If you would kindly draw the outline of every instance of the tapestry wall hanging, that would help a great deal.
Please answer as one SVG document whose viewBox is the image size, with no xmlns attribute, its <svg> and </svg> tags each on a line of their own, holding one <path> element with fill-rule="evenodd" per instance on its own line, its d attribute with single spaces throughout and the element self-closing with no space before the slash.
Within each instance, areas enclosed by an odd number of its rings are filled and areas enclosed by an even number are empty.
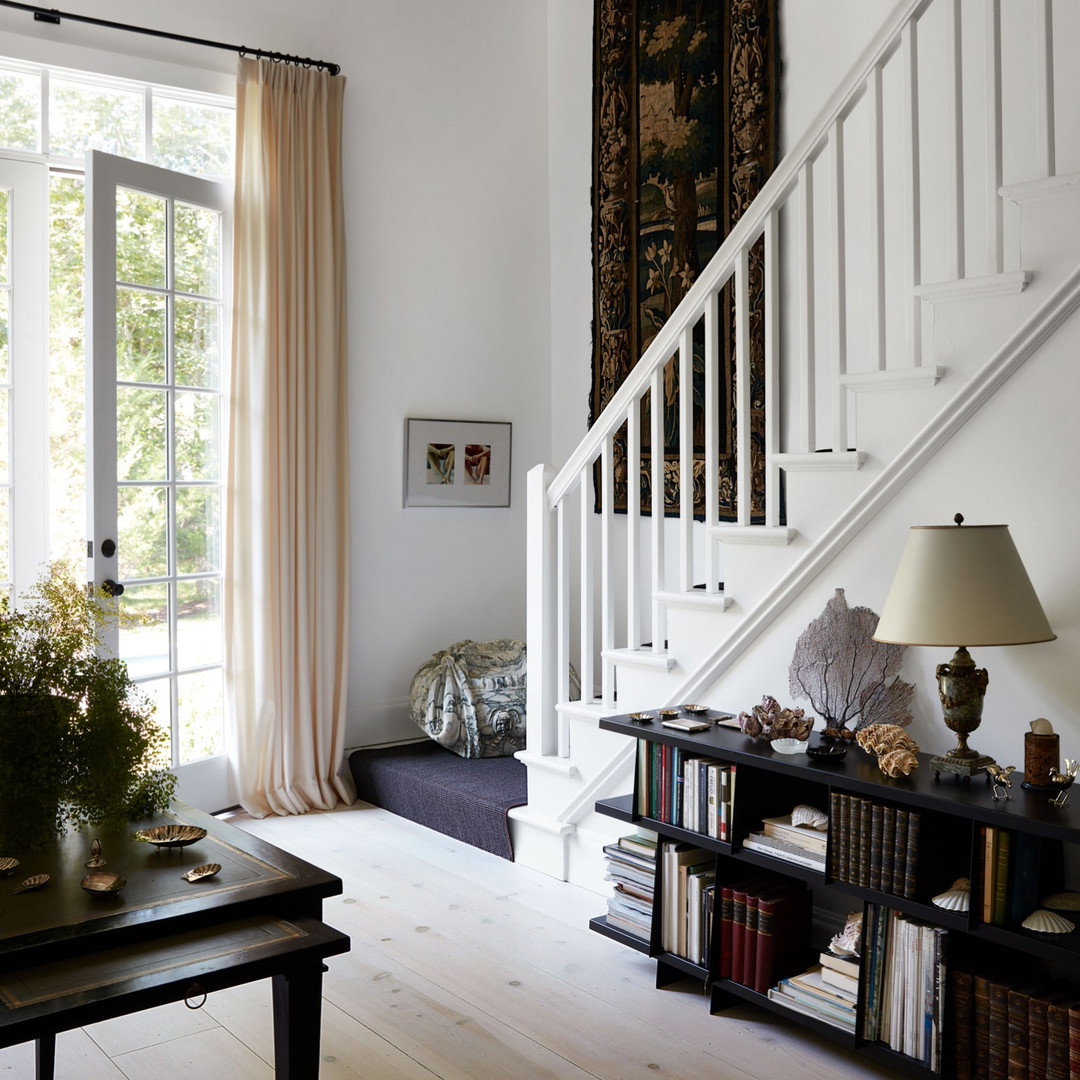
<svg viewBox="0 0 1080 1080">
<path fill-rule="evenodd" d="M 776 163 L 779 82 L 777 0 L 596 0 L 594 26 L 593 176 L 594 335 L 589 424 L 596 419 L 767 178 Z M 752 477 L 751 521 L 764 520 L 764 334 L 761 244 L 750 258 L 750 342 Z M 734 305 L 728 289 L 721 298 L 720 399 L 720 519 L 735 519 Z M 652 512 L 650 432 L 647 401 L 642 404 L 642 451 L 640 463 L 627 463 L 625 428 L 615 439 L 615 510 L 626 511 L 629 477 L 638 474 L 642 512 Z M 679 513 L 678 381 L 673 360 L 664 377 L 664 504 L 666 513 Z M 694 344 L 694 516 L 704 517 L 704 337 L 699 327 Z"/>
</svg>

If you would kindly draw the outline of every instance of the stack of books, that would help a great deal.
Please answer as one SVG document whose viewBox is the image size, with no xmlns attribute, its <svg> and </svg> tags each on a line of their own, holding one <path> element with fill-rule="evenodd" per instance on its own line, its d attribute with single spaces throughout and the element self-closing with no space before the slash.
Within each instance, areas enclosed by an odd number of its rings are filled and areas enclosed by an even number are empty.
<svg viewBox="0 0 1080 1080">
<path fill-rule="evenodd" d="M 840 958 L 826 951 L 820 955 L 819 962 L 803 973 L 780 980 L 777 986 L 769 991 L 769 998 L 792 1010 L 853 1033 L 856 1028 L 856 1014 L 859 980 L 859 967 L 857 958 Z"/>
<path fill-rule="evenodd" d="M 720 913 L 718 974 L 764 994 L 776 983 L 781 974 L 798 970 L 805 962 L 804 951 L 810 928 L 811 895 L 801 883 L 771 875 L 763 875 L 719 886 Z"/>
<path fill-rule="evenodd" d="M 1022 920 L 1038 907 L 1040 896 L 1059 890 L 1063 880 L 1063 850 L 1061 842 L 1040 837 L 1030 833 L 1013 831 L 993 826 L 981 826 L 980 834 L 982 855 L 981 872 L 982 922 L 1001 925 Z"/>
<path fill-rule="evenodd" d="M 830 807 L 830 825 L 833 841 L 830 851 L 830 872 L 835 880 L 907 898 L 914 898 L 918 886 L 919 840 L 921 821 L 918 811 L 908 811 L 877 803 L 869 799 L 833 792 Z"/>
<path fill-rule="evenodd" d="M 712 936 L 712 923 L 715 904 L 715 855 L 690 844 L 668 841 L 661 844 L 662 903 L 661 948 L 665 951 L 704 966 L 709 963 L 709 946 Z"/>
<path fill-rule="evenodd" d="M 869 1041 L 880 1042 L 937 1072 L 941 1065 L 943 1018 L 945 1010 L 947 930 L 922 923 L 902 913 L 868 904 L 864 932 L 866 975 L 866 998 L 863 1036 Z"/>
<path fill-rule="evenodd" d="M 791 814 L 779 817 L 763 819 L 763 831 L 751 833 L 743 842 L 743 849 L 755 851 L 798 865 L 824 872 L 826 868 L 827 834 L 804 825 L 792 825 Z"/>
<path fill-rule="evenodd" d="M 736 767 L 680 748 L 643 739 L 638 741 L 636 811 L 642 816 L 721 840 L 729 840 Z"/>
<path fill-rule="evenodd" d="M 605 879 L 614 883 L 613 895 L 608 900 L 607 921 L 609 925 L 646 941 L 650 941 L 655 887 L 657 842 L 655 838 L 641 835 L 622 836 L 616 843 L 604 846 L 607 865 Z"/>
</svg>

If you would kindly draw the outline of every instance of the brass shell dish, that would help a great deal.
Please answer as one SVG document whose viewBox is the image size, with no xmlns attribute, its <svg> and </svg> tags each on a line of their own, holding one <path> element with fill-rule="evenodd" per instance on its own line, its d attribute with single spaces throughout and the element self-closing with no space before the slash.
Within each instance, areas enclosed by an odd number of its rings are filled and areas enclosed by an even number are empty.
<svg viewBox="0 0 1080 1080">
<path fill-rule="evenodd" d="M 38 874 L 30 877 L 21 882 L 17 885 L 13 886 L 11 892 L 18 893 L 34 890 L 43 886 L 50 880 L 50 875 L 46 874 Z"/>
<path fill-rule="evenodd" d="M 221 869 L 221 864 L 209 863 L 195 867 L 180 876 L 191 883 L 215 876 Z"/>
<path fill-rule="evenodd" d="M 14 872 L 21 863 L 18 859 L 8 857 L 0 858 L 0 877 L 4 877 L 8 876 Z"/>
<path fill-rule="evenodd" d="M 707 713 L 709 711 L 707 706 L 699 704 L 686 704 L 682 706 L 683 711 L 692 715 L 698 715 Z"/>
<path fill-rule="evenodd" d="M 206 829 L 185 825 L 165 825 L 137 831 L 133 835 L 133 839 L 153 844 L 156 848 L 168 847 L 181 848 L 197 842 L 207 836 Z"/>
<path fill-rule="evenodd" d="M 81 882 L 81 887 L 86 891 L 93 894 L 110 894 L 118 892 L 126 886 L 126 879 L 114 873 L 102 872 L 95 872 L 84 876 Z"/>
<path fill-rule="evenodd" d="M 631 722 L 641 724 L 651 723 L 653 717 L 651 713 L 645 712 L 635 712 L 627 715 L 631 721 Z"/>
</svg>

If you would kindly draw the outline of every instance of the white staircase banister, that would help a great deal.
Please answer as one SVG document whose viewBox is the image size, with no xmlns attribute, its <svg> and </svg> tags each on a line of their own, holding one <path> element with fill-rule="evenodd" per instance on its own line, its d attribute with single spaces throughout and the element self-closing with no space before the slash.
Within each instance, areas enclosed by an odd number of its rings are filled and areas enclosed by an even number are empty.
<svg viewBox="0 0 1080 1080">
<path fill-rule="evenodd" d="M 784 157 L 701 274 L 614 395 L 599 418 L 553 480 L 548 493 L 549 507 L 558 503 L 577 483 L 582 470 L 598 458 L 604 441 L 622 427 L 628 408 L 646 392 L 653 366 L 664 364 L 677 350 L 682 327 L 702 317 L 709 294 L 720 286 L 734 271 L 739 251 L 747 249 L 761 236 L 771 210 L 784 201 L 798 180 L 802 168 L 820 152 L 834 124 L 843 119 L 860 99 L 872 72 L 890 56 L 898 44 L 901 32 L 910 20 L 917 19 L 933 0 L 902 0 L 808 129 L 792 150 Z"/>
</svg>

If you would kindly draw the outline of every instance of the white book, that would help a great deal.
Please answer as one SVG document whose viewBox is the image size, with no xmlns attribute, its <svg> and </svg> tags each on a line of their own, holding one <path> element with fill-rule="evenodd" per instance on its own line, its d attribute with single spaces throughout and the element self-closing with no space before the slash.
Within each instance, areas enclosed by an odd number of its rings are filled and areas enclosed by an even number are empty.
<svg viewBox="0 0 1080 1080">
<path fill-rule="evenodd" d="M 758 852 L 797 865 L 824 872 L 825 868 L 825 855 L 808 851 L 779 837 L 771 837 L 761 833 L 752 833 L 743 842 L 744 849 Z"/>
</svg>

